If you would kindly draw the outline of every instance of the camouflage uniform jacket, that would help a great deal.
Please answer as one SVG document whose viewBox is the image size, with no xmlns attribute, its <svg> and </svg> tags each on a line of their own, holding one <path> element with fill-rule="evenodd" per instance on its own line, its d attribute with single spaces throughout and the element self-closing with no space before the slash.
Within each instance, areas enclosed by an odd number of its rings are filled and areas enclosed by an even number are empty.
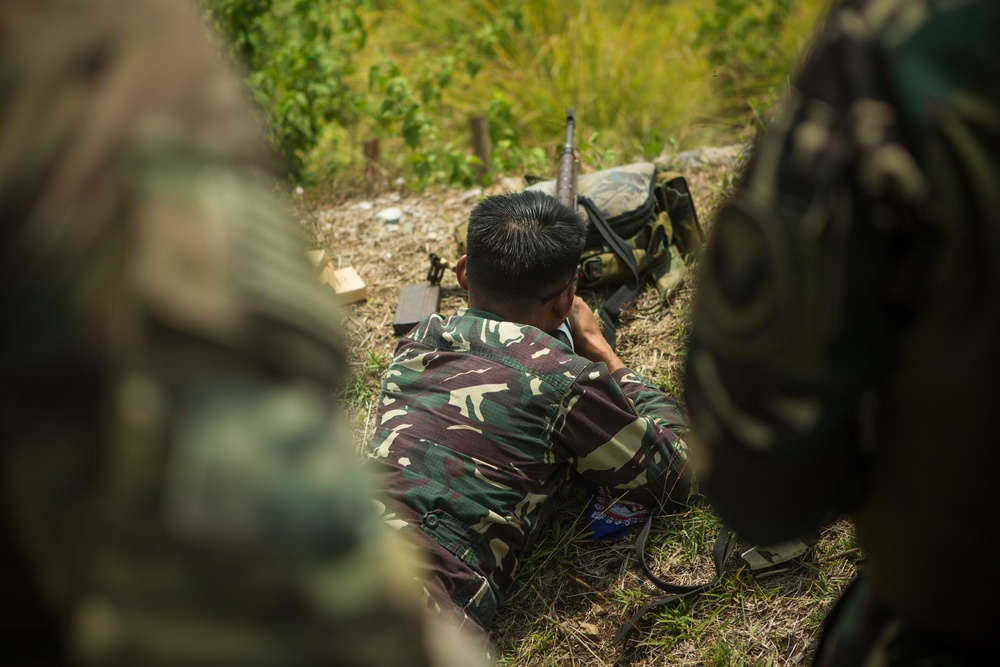
<svg viewBox="0 0 1000 667">
<path fill-rule="evenodd" d="M 415 539 L 436 557 L 425 577 L 437 602 L 449 599 L 487 628 L 516 571 L 521 553 L 531 544 L 550 507 L 549 499 L 574 472 L 628 498 L 654 506 L 688 496 L 688 483 L 683 476 L 685 416 L 669 397 L 626 368 L 609 374 L 606 366 L 572 354 L 570 349 L 534 327 L 503 321 L 489 313 L 465 308 L 452 317 L 432 315 L 401 341 L 384 381 L 373 440 L 367 445 L 368 462 L 378 470 L 385 521 Z"/>
<path fill-rule="evenodd" d="M 994 414 L 1000 399 L 1000 173 L 1000 3 L 856 0 L 839 3 L 832 11 L 730 201 L 720 210 L 701 268 L 685 389 L 691 420 L 691 462 L 706 495 L 724 521 L 750 540 L 773 543 L 810 530 L 848 510 L 853 514 L 872 584 L 870 590 L 915 627 L 951 640 L 984 643 L 997 624 L 997 584 L 980 581 L 1000 564 L 996 550 L 984 548 L 980 537 L 1000 530 L 996 490 Z M 922 586 L 929 570 L 945 585 Z"/>
</svg>

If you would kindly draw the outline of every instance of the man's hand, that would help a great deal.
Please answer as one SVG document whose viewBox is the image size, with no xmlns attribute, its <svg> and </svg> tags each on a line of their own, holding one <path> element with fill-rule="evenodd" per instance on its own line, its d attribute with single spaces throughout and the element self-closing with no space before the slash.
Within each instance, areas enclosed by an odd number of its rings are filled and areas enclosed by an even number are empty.
<svg viewBox="0 0 1000 667">
<path fill-rule="evenodd" d="M 576 295 L 568 318 L 573 331 L 574 345 L 576 353 L 594 362 L 604 362 L 610 372 L 626 367 L 603 336 L 601 327 L 591 309 L 584 300 Z"/>
</svg>

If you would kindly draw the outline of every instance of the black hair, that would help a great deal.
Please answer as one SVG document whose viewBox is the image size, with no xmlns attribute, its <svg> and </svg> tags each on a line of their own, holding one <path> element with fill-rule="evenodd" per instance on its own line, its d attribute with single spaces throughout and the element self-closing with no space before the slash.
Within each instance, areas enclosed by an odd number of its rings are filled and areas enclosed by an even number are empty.
<svg viewBox="0 0 1000 667">
<path fill-rule="evenodd" d="M 551 196 L 540 191 L 526 190 L 520 192 L 490 196 L 477 204 L 470 214 L 467 236 L 467 274 L 472 284 L 496 297 L 518 300 L 526 298 L 540 297 L 555 284 L 569 279 L 577 266 L 585 244 L 586 226 L 580 215 Z"/>
</svg>

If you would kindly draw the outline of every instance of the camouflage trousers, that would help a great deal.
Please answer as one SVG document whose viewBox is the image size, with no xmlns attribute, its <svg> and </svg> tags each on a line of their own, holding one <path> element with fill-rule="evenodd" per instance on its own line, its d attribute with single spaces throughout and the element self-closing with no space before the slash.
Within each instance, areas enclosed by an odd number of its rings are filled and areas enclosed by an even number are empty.
<svg viewBox="0 0 1000 667">
<path fill-rule="evenodd" d="M 878 665 L 882 667 L 900 667 L 918 665 L 922 667 L 967 667 L 993 664 L 996 655 L 987 655 L 984 649 L 973 648 L 938 638 L 914 626 L 903 619 L 877 597 L 869 579 L 862 573 L 845 591 L 825 620 L 813 667 L 856 667 L 860 665 Z M 941 614 L 948 614 L 948 609 L 942 609 Z"/>
</svg>

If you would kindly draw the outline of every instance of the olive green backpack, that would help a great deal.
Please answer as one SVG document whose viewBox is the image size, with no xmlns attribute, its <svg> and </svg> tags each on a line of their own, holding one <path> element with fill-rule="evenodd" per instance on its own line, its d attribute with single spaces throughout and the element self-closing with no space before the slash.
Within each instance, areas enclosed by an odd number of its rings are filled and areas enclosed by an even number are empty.
<svg viewBox="0 0 1000 667">
<path fill-rule="evenodd" d="M 588 222 L 587 240 L 581 259 L 580 289 L 619 288 L 600 309 L 605 326 L 605 336 L 613 346 L 620 312 L 634 302 L 642 285 L 653 281 L 663 299 L 669 298 L 683 279 L 688 261 L 700 254 L 705 237 L 695 211 L 694 202 L 685 178 L 677 172 L 659 170 L 653 163 L 640 162 L 578 176 L 578 211 Z M 555 181 L 525 177 L 530 189 L 555 194 Z M 460 254 L 464 254 L 467 222 L 456 226 L 455 235 Z"/>
</svg>

